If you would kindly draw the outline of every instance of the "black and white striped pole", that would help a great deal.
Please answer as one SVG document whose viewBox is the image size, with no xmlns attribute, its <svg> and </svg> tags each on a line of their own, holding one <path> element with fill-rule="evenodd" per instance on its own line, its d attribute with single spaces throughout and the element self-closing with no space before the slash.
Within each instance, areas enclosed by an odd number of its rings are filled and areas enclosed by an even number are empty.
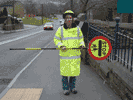
<svg viewBox="0 0 133 100">
<path fill-rule="evenodd" d="M 10 50 L 62 50 L 62 48 L 10 48 Z M 80 48 L 66 48 L 66 50 L 71 49 L 82 49 Z M 84 49 L 88 49 L 86 48 L 81 48 Z"/>
</svg>

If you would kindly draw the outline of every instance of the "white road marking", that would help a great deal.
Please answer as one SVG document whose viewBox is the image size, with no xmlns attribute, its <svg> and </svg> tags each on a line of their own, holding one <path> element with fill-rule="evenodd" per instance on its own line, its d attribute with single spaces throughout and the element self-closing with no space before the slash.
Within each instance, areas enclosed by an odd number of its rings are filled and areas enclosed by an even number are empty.
<svg viewBox="0 0 133 100">
<path fill-rule="evenodd" d="M 15 36 L 3 38 L 4 39 L 9 39 L 10 38 L 17 37 L 17 35 Z M 23 29 L 25 30 L 32 29 L 30 28 L 26 29 Z M 21 30 L 17 30 L 15 31 L 19 31 Z M 41 26 L 40 28 L 42 28 Z M 9 40 L 5 40 L 7 41 Z M 5 42 L 4 40 L 3 42 Z M 24 30 L 22 30 L 22 31 L 23 31 Z M 55 32 L 55 31 L 54 30 L 54 32 Z M 31 32 L 31 34 L 32 34 L 32 33 Z M 29 33 L 29 35 L 30 35 L 30 34 Z M 20 35 L 20 37 L 21 37 L 21 36 Z M 0 41 L 0 43 L 1 43 L 1 42 Z M 10 42 L 8 42 L 8 43 L 9 43 Z"/>
<path fill-rule="evenodd" d="M 14 78 L 10 83 L 2 92 L 0 95 L 0 99 L 3 97 L 12 86 L 20 75 L 33 61 L 44 51 L 42 50 L 38 53 L 40 54 L 38 54 L 25 66 Z M 43 48 L 46 48 L 52 41 L 53 43 L 53 39 L 49 44 L 48 42 L 48 45 Z"/>
<path fill-rule="evenodd" d="M 14 39 L 4 41 L 0 42 L 0 46 L 1 45 L 15 41 L 29 36 L 36 34 L 40 32 L 43 32 L 45 30 L 41 30 L 41 31 L 29 34 L 24 36 L 18 37 Z"/>
</svg>

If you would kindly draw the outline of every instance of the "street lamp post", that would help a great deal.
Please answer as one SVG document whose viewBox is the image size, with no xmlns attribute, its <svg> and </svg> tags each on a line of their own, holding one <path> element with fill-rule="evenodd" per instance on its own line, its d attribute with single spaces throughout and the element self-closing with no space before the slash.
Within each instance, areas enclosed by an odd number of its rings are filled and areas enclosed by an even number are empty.
<svg viewBox="0 0 133 100">
<path fill-rule="evenodd" d="M 42 5 L 42 26 L 43 24 L 43 3 Z"/>
</svg>

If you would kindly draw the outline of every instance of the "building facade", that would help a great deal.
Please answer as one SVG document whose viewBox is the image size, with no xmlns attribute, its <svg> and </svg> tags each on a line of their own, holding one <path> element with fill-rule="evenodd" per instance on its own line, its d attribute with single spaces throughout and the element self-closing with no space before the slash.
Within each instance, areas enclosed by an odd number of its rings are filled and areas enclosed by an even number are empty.
<svg viewBox="0 0 133 100">
<path fill-rule="evenodd" d="M 24 5 L 19 1 L 15 1 L 14 4 L 14 13 L 18 14 L 20 18 L 21 17 L 24 17 L 24 13 L 25 9 L 24 11 Z M 7 1 L 9 2 L 6 2 L 0 5 L 0 11 L 3 11 L 4 7 L 8 8 L 7 9 L 8 14 L 12 15 L 13 13 L 13 2 L 9 1 L 11 2 Z"/>
</svg>

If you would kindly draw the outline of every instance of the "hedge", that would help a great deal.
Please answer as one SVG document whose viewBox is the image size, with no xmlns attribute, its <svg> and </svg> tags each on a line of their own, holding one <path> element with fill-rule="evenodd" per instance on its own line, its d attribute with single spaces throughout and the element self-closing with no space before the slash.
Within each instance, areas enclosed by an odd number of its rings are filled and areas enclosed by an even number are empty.
<svg viewBox="0 0 133 100">
<path fill-rule="evenodd" d="M 42 19 L 40 20 L 36 20 L 38 19 L 30 17 L 26 17 L 23 19 L 22 17 L 23 24 L 27 24 L 36 25 L 42 25 Z M 43 18 L 43 24 L 47 22 L 51 22 L 53 21 L 47 20 L 49 18 Z"/>
</svg>

